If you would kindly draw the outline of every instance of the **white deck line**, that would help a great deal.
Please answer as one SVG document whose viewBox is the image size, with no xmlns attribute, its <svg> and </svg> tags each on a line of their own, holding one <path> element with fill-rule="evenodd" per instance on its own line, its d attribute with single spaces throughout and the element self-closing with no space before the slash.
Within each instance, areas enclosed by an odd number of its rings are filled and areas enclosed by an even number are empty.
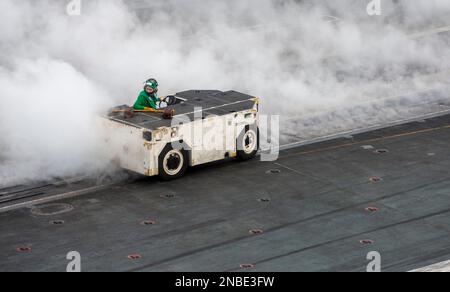
<svg viewBox="0 0 450 292">
<path fill-rule="evenodd" d="M 432 35 L 450 31 L 450 26 L 443 26 L 445 27 L 440 27 L 420 32 L 410 34 L 409 37 L 415 39 Z"/>
<path fill-rule="evenodd" d="M 28 207 L 32 207 L 36 205 L 47 203 L 64 199 L 71 198 L 91 193 L 105 189 L 114 185 L 115 184 L 109 184 L 107 185 L 103 185 L 91 187 L 75 191 L 49 196 L 39 199 L 8 205 L 0 208 L 0 213 L 2 213 L 14 210 Z"/>
<path fill-rule="evenodd" d="M 421 268 L 410 271 L 411 272 L 450 272 L 450 260 L 446 261 L 435 264 Z"/>
<path fill-rule="evenodd" d="M 347 137 L 359 134 L 370 132 L 381 129 L 396 126 L 413 122 L 421 120 L 433 118 L 450 114 L 450 109 L 424 115 L 417 116 L 406 119 L 399 120 L 383 124 L 378 124 L 370 127 L 364 128 L 359 128 L 330 135 L 320 137 L 309 140 L 300 141 L 281 145 L 277 147 L 261 149 L 261 152 L 272 150 L 277 150 L 281 151 L 312 144 L 335 139 L 340 138 Z"/>
</svg>

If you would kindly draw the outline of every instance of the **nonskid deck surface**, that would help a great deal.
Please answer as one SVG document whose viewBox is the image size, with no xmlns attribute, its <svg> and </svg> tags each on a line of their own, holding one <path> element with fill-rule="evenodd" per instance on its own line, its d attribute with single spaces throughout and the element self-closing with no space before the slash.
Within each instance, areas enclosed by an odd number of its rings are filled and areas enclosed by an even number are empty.
<svg viewBox="0 0 450 292">
<path fill-rule="evenodd" d="M 255 103 L 255 97 L 234 91 L 230 91 L 224 92 L 216 90 L 190 90 L 178 93 L 175 96 L 184 100 L 183 102 L 167 107 L 175 110 L 175 119 L 180 116 L 187 117 L 192 120 L 210 116 L 220 116 L 241 111 L 252 109 Z M 137 113 L 129 119 L 119 112 L 109 116 L 113 120 L 140 128 L 152 130 L 162 127 L 170 127 L 174 120 L 163 119 L 161 114 L 157 113 Z"/>
<path fill-rule="evenodd" d="M 276 162 L 262 162 L 257 159 L 242 163 L 232 161 L 192 169 L 184 178 L 171 182 L 161 182 L 155 178 L 141 178 L 77 197 L 29 208 L 0 213 L 0 271 L 65 271 L 68 263 L 66 256 L 69 251 L 78 251 L 82 256 L 82 271 L 247 271 L 240 266 L 249 267 L 248 271 L 366 271 L 368 251 L 376 251 L 381 253 L 383 271 L 408 271 L 450 259 L 450 147 L 450 115 L 407 124 L 282 151 Z"/>
</svg>

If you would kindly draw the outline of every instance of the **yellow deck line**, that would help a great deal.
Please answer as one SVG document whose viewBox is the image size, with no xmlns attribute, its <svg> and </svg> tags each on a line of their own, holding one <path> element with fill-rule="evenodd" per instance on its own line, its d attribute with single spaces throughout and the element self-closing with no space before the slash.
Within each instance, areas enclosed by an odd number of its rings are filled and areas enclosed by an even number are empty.
<svg viewBox="0 0 450 292">
<path fill-rule="evenodd" d="M 349 143 L 341 145 L 331 146 L 333 147 L 327 147 L 315 150 L 307 151 L 300 152 L 282 156 L 281 158 L 291 157 L 301 155 L 311 154 L 325 151 L 348 147 L 351 146 L 370 143 L 375 142 L 391 139 L 405 137 L 414 135 L 427 133 L 440 130 L 449 129 L 450 129 L 450 125 L 446 125 L 448 126 L 445 126 L 434 128 L 416 131 L 409 132 L 395 135 L 377 138 L 367 140 L 363 141 Z"/>
</svg>

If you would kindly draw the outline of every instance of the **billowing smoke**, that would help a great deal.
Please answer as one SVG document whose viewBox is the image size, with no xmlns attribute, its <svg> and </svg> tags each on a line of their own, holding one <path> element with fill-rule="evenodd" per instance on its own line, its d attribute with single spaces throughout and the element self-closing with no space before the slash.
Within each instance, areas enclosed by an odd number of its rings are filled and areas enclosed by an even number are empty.
<svg viewBox="0 0 450 292">
<path fill-rule="evenodd" d="M 1 0 L 0 6 L 0 185 L 99 171 L 107 167 L 107 160 L 103 159 L 99 131 L 94 125 L 95 117 L 113 105 L 133 102 L 144 80 L 153 76 L 160 81 L 162 95 L 189 89 L 234 89 L 262 97 L 264 113 L 282 115 L 281 129 L 285 135 L 305 139 L 421 114 L 410 106 L 433 100 L 449 99 L 442 93 L 449 85 L 450 54 L 448 34 L 420 34 L 434 28 L 447 26 L 450 4 L 447 0 L 390 1 L 382 0 L 382 16 L 368 16 L 365 9 L 370 0 L 297 1 L 291 0 L 222 0 L 216 1 L 194 0 L 152 0 L 146 1 L 82 0 L 81 16 L 67 16 L 66 5 L 71 1 L 55 0 Z"/>
</svg>

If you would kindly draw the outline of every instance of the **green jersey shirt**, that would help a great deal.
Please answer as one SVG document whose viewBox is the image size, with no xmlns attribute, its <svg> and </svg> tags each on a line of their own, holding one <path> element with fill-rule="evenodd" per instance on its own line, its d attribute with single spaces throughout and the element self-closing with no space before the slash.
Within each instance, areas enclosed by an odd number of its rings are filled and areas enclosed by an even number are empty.
<svg viewBox="0 0 450 292">
<path fill-rule="evenodd" d="M 142 91 L 139 95 L 133 107 L 136 110 L 143 110 L 146 108 L 150 108 L 157 109 L 157 102 L 161 100 L 158 98 L 156 93 L 149 95 L 144 91 Z"/>
</svg>

